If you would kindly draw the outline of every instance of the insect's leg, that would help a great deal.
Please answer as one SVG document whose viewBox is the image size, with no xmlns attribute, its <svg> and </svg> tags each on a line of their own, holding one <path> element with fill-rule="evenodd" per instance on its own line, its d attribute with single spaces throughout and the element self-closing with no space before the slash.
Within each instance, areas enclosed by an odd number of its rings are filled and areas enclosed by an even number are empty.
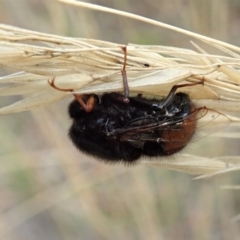
<svg viewBox="0 0 240 240">
<path fill-rule="evenodd" d="M 123 101 L 127 103 L 129 102 L 129 89 L 127 77 L 126 73 L 126 69 L 127 55 L 127 47 L 125 46 L 123 47 L 121 47 L 124 53 L 124 61 L 122 70 L 121 70 L 123 82 L 124 96 Z"/>
<path fill-rule="evenodd" d="M 133 101 L 142 105 L 143 106 L 148 107 L 154 109 L 162 109 L 166 107 L 171 103 L 174 98 L 176 90 L 179 88 L 190 86 L 193 86 L 199 84 L 203 84 L 203 81 L 199 81 L 201 82 L 185 84 L 175 85 L 172 87 L 167 97 L 161 101 L 155 101 L 149 102 L 149 100 L 145 98 L 142 98 L 141 94 L 138 94 L 137 97 L 132 97 L 131 99 L 132 103 Z"/>
<path fill-rule="evenodd" d="M 122 75 L 123 85 L 124 94 L 112 93 L 110 94 L 111 98 L 119 102 L 128 103 L 129 103 L 129 89 L 127 77 L 126 72 L 127 53 L 127 47 L 125 46 L 123 47 L 121 47 L 121 48 L 124 53 L 124 58 L 123 67 L 121 71 Z"/>
<path fill-rule="evenodd" d="M 73 95 L 77 101 L 82 107 L 85 111 L 86 112 L 90 112 L 94 109 L 95 103 L 95 99 L 94 95 L 86 95 L 85 94 L 81 95 L 77 94 L 73 94 Z M 85 97 L 86 99 L 86 96 L 88 97 L 88 98 L 85 104 L 84 99 Z"/>
<path fill-rule="evenodd" d="M 82 107 L 86 112 L 91 112 L 93 109 L 95 105 L 95 100 L 94 95 L 87 95 L 85 94 L 81 95 L 77 94 L 73 94 L 73 95 L 77 101 Z M 48 80 L 48 82 L 50 85 L 52 87 L 57 90 L 65 92 L 71 92 L 75 91 L 72 89 L 64 89 L 59 87 L 55 85 L 55 77 L 52 77 L 54 78 Z M 86 103 L 83 100 L 87 98 Z"/>
<path fill-rule="evenodd" d="M 64 89 L 59 87 L 55 85 L 55 77 L 53 77 L 53 78 L 48 80 L 49 85 L 55 89 L 60 91 L 67 92 L 71 92 L 74 90 L 72 89 Z"/>
<path fill-rule="evenodd" d="M 190 83 L 175 85 L 172 87 L 167 97 L 160 102 L 159 107 L 159 108 L 163 108 L 168 106 L 170 103 L 171 105 L 171 103 L 174 98 L 175 93 L 178 88 L 186 87 L 190 86 L 194 86 L 200 84 L 202 84 L 203 86 L 204 82 L 202 81 L 200 81 L 196 83 Z"/>
</svg>

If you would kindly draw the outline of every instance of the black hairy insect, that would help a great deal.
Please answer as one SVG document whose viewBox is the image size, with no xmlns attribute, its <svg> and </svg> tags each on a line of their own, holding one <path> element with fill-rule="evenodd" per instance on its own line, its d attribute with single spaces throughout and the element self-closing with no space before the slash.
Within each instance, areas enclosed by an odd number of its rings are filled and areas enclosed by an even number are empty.
<svg viewBox="0 0 240 240">
<path fill-rule="evenodd" d="M 88 112 L 79 104 L 78 100 L 74 100 L 69 107 L 69 114 L 73 121 L 72 125 L 69 131 L 69 137 L 77 148 L 83 152 L 108 162 L 121 162 L 132 163 L 136 161 L 142 156 L 156 157 L 174 154 L 186 146 L 193 135 L 196 127 L 196 111 L 187 94 L 183 93 L 175 93 L 175 90 L 182 85 L 173 87 L 167 98 L 160 101 L 153 99 L 147 99 L 140 96 L 134 97 L 129 97 L 129 102 L 126 103 L 121 100 L 123 96 L 117 93 L 111 93 L 103 94 L 100 98 L 96 95 L 81 95 L 85 101 L 94 100 L 94 106 L 92 111 Z"/>
<path fill-rule="evenodd" d="M 191 102 L 188 95 L 180 92 L 176 93 L 176 89 L 188 86 L 193 86 L 197 84 L 202 84 L 202 82 L 187 84 L 176 85 L 172 87 L 167 97 L 161 100 L 153 99 L 148 99 L 139 94 L 135 97 L 129 97 L 129 92 L 126 74 L 126 47 L 123 48 L 124 54 L 124 65 L 122 71 L 124 94 L 116 93 L 106 93 L 101 96 L 94 94 L 84 94 L 82 95 L 74 94 L 75 100 L 69 105 L 69 114 L 73 122 L 69 132 L 69 136 L 76 148 L 85 153 L 104 161 L 113 163 L 117 162 L 132 163 L 136 162 L 141 156 L 154 157 L 165 156 L 173 154 L 184 148 L 188 143 L 194 134 L 196 127 L 197 120 L 196 115 L 198 111 Z M 55 86 L 53 77 L 51 83 L 49 80 L 50 85 L 56 89 L 63 91 L 71 91 L 71 89 L 61 89 Z"/>
</svg>

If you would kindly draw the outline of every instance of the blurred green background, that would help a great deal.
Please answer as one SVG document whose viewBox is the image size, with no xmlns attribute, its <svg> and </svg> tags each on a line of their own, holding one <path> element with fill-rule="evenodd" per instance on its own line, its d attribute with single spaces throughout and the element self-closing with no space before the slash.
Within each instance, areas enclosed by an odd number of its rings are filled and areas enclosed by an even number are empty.
<svg viewBox="0 0 240 240">
<path fill-rule="evenodd" d="M 240 184 L 240 178 L 238 173 L 225 175 L 205 180 L 193 181 L 192 176 L 159 168 L 142 165 L 127 168 L 121 165 L 109 166 L 82 155 L 72 145 L 67 136 L 70 121 L 66 111 L 71 98 L 42 109 L 0 117 L 0 166 L 0 239 L 9 240 L 43 240 L 70 240 L 121 239 L 130 240 L 193 239 L 240 239 L 240 221 L 233 223 L 229 220 L 240 213 L 240 191 L 228 190 L 220 190 L 221 185 Z M 0 0 L 0 22 L 36 31 L 75 37 L 91 38 L 122 43 L 150 44 L 192 48 L 188 37 L 137 21 L 105 13 L 73 7 L 48 0 Z M 240 0 L 165 0 L 159 1 L 147 0 L 95 0 L 90 2 L 141 15 L 240 46 Z M 239 154 L 239 141 L 224 141 L 213 137 L 196 146 L 196 153 L 205 152 L 209 157 L 224 154 Z M 19 97 L 1 97 L 1 107 L 21 98 Z M 1 76 L 10 73 L 11 70 L 0 68 Z"/>
</svg>

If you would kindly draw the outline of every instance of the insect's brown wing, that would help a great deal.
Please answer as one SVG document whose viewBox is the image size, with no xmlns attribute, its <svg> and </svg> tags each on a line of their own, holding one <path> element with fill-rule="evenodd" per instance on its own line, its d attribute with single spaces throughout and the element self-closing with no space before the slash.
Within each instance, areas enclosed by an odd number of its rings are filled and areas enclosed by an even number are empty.
<svg viewBox="0 0 240 240">
<path fill-rule="evenodd" d="M 181 117 L 173 117 L 171 118 L 167 117 L 161 121 L 157 121 L 151 118 L 143 118 L 134 120 L 129 124 L 123 128 L 114 130 L 113 136 L 123 142 L 128 142 L 135 147 L 139 148 L 143 148 L 143 145 L 147 142 L 157 142 L 158 144 L 171 142 L 172 145 L 174 141 L 177 146 L 183 146 L 187 143 L 183 142 L 190 138 L 189 135 L 192 135 L 195 128 L 192 125 L 195 123 L 190 116 L 185 118 Z M 189 132 L 188 128 L 191 124 L 192 128 Z M 187 121 L 189 123 L 187 126 Z"/>
<path fill-rule="evenodd" d="M 205 108 L 200 108 L 196 115 L 197 119 L 196 136 L 195 140 L 198 140 L 220 132 L 223 132 L 227 127 L 233 123 L 233 121 L 232 117 L 220 112 L 211 109 Z"/>
<path fill-rule="evenodd" d="M 225 115 L 216 111 L 211 110 L 204 107 L 194 110 L 189 116 L 183 117 L 177 117 L 167 118 L 163 120 L 158 122 L 148 119 L 137 119 L 133 121 L 125 127 L 121 129 L 118 129 L 113 133 L 115 137 L 121 141 L 128 142 L 134 146 L 141 149 L 146 142 L 156 142 L 160 144 L 164 144 L 164 148 L 167 150 L 174 147 L 180 148 L 187 145 L 196 132 L 196 138 L 194 138 L 194 142 L 198 140 L 220 131 L 227 127 L 230 124 L 231 120 Z"/>
</svg>

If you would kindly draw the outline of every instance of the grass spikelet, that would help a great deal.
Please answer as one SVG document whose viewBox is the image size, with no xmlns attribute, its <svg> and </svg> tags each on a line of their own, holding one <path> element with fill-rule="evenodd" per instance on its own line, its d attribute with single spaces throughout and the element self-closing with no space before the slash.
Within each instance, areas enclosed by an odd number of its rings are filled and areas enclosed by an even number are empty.
<svg viewBox="0 0 240 240">
<path fill-rule="evenodd" d="M 66 98 L 71 98 L 73 93 L 100 93 L 116 91 L 122 92 L 122 77 L 121 72 L 123 65 L 124 55 L 121 49 L 124 45 L 92 39 L 72 38 L 37 32 L 6 25 L 0 23 L 0 65 L 13 70 L 17 72 L 0 78 L 0 96 L 7 96 L 22 95 L 23 99 L 5 107 L 0 108 L 0 114 L 10 114 L 45 106 Z M 240 48 L 229 44 L 149 19 L 91 4 L 67 0 L 58 0 L 62 2 L 77 6 L 90 8 L 96 10 L 109 12 L 132 18 L 182 33 L 208 44 L 214 50 L 219 49 L 222 54 L 212 54 L 206 51 L 194 42 L 192 44 L 196 50 L 166 46 L 127 44 L 127 64 L 126 68 L 131 94 L 140 93 L 148 95 L 165 96 L 173 85 L 185 82 L 193 82 L 204 81 L 204 86 L 198 86 L 184 89 L 197 106 L 205 106 L 226 116 L 225 120 L 236 126 L 239 134 L 239 118 L 228 117 L 226 112 L 239 113 L 240 95 Z M 208 174 L 214 172 L 223 173 L 228 168 L 228 164 L 218 159 L 203 158 L 193 155 L 182 155 L 181 161 L 163 161 L 153 164 L 193 174 Z M 59 88 L 73 89 L 73 92 L 62 92 L 52 88 L 47 81 L 55 77 L 55 83 Z M 227 131 L 222 137 L 230 136 Z"/>
</svg>

